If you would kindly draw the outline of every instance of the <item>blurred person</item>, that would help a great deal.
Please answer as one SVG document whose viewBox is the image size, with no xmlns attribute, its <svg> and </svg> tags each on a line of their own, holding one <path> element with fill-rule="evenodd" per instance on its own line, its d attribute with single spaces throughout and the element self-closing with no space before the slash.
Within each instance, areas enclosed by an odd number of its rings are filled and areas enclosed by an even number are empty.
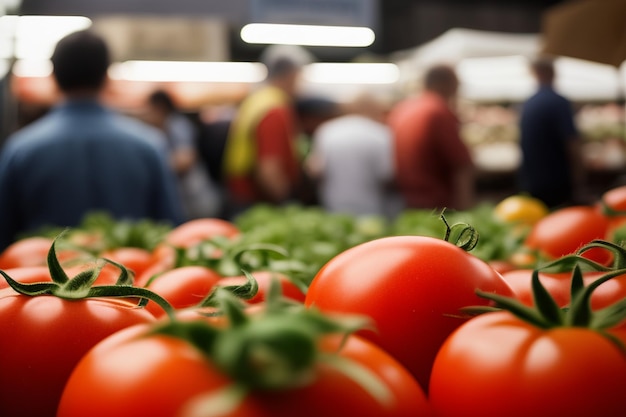
<svg viewBox="0 0 626 417">
<path fill-rule="evenodd" d="M 200 157 L 197 146 L 199 130 L 190 119 L 179 110 L 168 92 L 159 89 L 152 92 L 147 98 L 147 121 L 163 131 L 167 139 L 167 148 L 169 163 L 177 178 L 185 213 L 186 219 L 219 216 L 221 202 L 217 186 L 212 181 L 205 163 Z"/>
<path fill-rule="evenodd" d="M 425 72 L 423 91 L 419 94 L 406 98 L 392 107 L 387 121 L 393 132 L 395 147 L 396 181 L 406 208 L 423 209 L 447 208 L 461 210 L 471 208 L 474 198 L 474 178 L 475 167 L 469 150 L 460 136 L 460 123 L 454 109 L 456 95 L 459 84 L 454 68 L 444 64 L 431 67 Z"/>
<path fill-rule="evenodd" d="M 297 141 L 298 153 L 300 159 L 303 165 L 312 149 L 313 137 L 318 127 L 327 121 L 340 115 L 341 113 L 341 106 L 334 100 L 314 94 L 306 94 L 299 97 L 296 101 L 296 111 L 298 120 L 299 134 Z M 297 194 L 298 202 L 304 205 L 317 206 L 320 204 L 319 195 L 318 179 L 312 176 L 310 171 L 303 168 Z"/>
<path fill-rule="evenodd" d="M 555 72 L 553 59 L 541 57 L 531 63 L 531 70 L 538 84 L 537 90 L 522 106 L 520 117 L 520 143 L 522 158 L 519 174 L 519 190 L 539 199 L 551 208 L 573 204 L 582 185 L 583 178 L 583 166 L 580 151 L 580 143 L 578 131 L 575 124 L 572 106 L 568 99 L 557 93 L 554 88 Z"/>
<path fill-rule="evenodd" d="M 297 155 L 296 140 L 298 129 L 294 102 L 300 71 L 309 58 L 299 47 L 290 48 L 284 45 L 274 45 L 267 48 L 262 54 L 261 61 L 267 66 L 268 74 L 265 82 L 242 101 L 231 124 L 225 148 L 223 165 L 227 191 L 229 215 L 234 216 L 257 203 L 283 204 L 293 200 L 301 177 L 301 165 Z"/>
<path fill-rule="evenodd" d="M 311 152 L 306 160 L 305 167 L 310 176 L 318 181 L 320 203 L 327 211 L 351 214 L 356 216 L 373 215 L 393 218 L 399 212 L 398 199 L 394 197 L 392 185 L 395 170 L 394 164 L 392 132 L 385 122 L 387 109 L 379 99 L 364 93 L 343 106 L 343 114 L 322 123 L 314 132 Z"/>
<path fill-rule="evenodd" d="M 164 140 L 159 131 L 133 118 L 125 117 L 105 107 L 100 98 L 107 81 L 107 72 L 110 62 L 108 47 L 104 39 L 89 30 L 71 33 L 58 42 L 52 56 L 53 76 L 63 98 L 45 116 L 19 130 L 9 137 L 0 155 L 0 248 L 5 248 L 23 233 L 34 232 L 46 226 L 66 227 L 76 226 L 90 211 L 105 211 L 119 219 L 149 219 L 168 222 L 175 225 L 182 221 L 181 206 L 173 175 L 157 145 Z"/>
</svg>

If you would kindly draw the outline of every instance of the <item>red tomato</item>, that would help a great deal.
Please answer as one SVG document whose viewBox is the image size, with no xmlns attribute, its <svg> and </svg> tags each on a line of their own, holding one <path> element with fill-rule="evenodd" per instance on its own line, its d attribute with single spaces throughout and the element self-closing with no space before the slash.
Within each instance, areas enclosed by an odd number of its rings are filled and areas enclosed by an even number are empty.
<svg viewBox="0 0 626 417">
<path fill-rule="evenodd" d="M 525 244 L 528 248 L 536 250 L 549 259 L 555 259 L 575 252 L 582 246 L 596 239 L 603 239 L 607 233 L 609 222 L 607 218 L 593 206 L 572 206 L 556 210 L 544 217 L 535 224 L 527 237 Z M 585 252 L 584 256 L 601 263 L 608 263 L 613 257 L 607 250 L 596 248 Z"/>
<path fill-rule="evenodd" d="M 3 331 L 0 346 L 0 415 L 13 417 L 24 416 L 54 416 L 65 383 L 74 367 L 83 355 L 98 342 L 119 330 L 134 324 L 151 322 L 155 320 L 150 313 L 125 301 L 116 299 L 98 299 L 66 300 L 53 296 L 39 296 L 31 297 L 18 294 L 10 288 L 0 289 L 0 327 Z"/>
<path fill-rule="evenodd" d="M 596 331 L 580 327 L 560 327 L 544 330 L 524 322 L 507 312 L 494 312 L 476 317 L 462 326 L 446 340 L 438 354 L 433 367 L 429 393 L 431 403 L 438 417 L 543 417 L 566 416 L 578 417 L 597 416 L 613 417 L 626 416 L 626 403 L 624 396 L 626 389 L 626 357 L 618 345 Z"/>
<path fill-rule="evenodd" d="M 72 374 L 64 390 L 57 417 L 112 417 L 147 415 L 154 417 L 188 417 L 197 415 L 189 410 L 199 395 L 214 393 L 234 382 L 214 366 L 206 356 L 184 341 L 160 334 L 145 334 L 146 327 L 135 327 L 116 333 L 85 355 Z M 223 417 L 318 417 L 322 415 L 328 417 L 352 415 L 363 417 L 420 417 L 431 416 L 431 411 L 423 392 L 407 371 L 392 357 L 371 343 L 353 336 L 340 350 L 340 355 L 351 359 L 375 374 L 391 393 L 391 401 L 388 407 L 373 399 L 364 389 L 335 368 L 321 365 L 317 368 L 315 378 L 310 384 L 284 391 L 254 392 L 248 394 L 237 409 L 223 414 Z M 337 351 L 337 343 L 330 343 L 328 351 Z"/>
<path fill-rule="evenodd" d="M 609 220 L 609 225 L 606 237 L 607 240 L 618 243 L 624 238 L 624 232 L 623 228 L 626 223 L 626 185 L 613 188 L 603 193 L 597 205 L 599 211 L 603 213 Z"/>
<path fill-rule="evenodd" d="M 292 300 L 304 303 L 305 295 L 301 289 L 287 276 L 283 274 L 270 271 L 255 271 L 250 274 L 254 277 L 258 284 L 258 293 L 250 299 L 246 300 L 250 303 L 258 303 L 263 302 L 274 278 L 278 279 L 281 287 L 283 296 Z M 217 284 L 221 286 L 240 285 L 247 283 L 247 278 L 243 275 L 242 276 L 224 277 Z"/>
<path fill-rule="evenodd" d="M 175 309 L 180 309 L 195 306 L 206 297 L 216 284 L 220 281 L 221 277 L 218 273 L 209 268 L 201 266 L 186 266 L 167 271 L 157 277 L 148 284 L 147 288 L 166 299 Z M 149 301 L 146 307 L 155 317 L 162 317 L 165 313 L 162 308 L 152 301 Z"/>
<path fill-rule="evenodd" d="M 440 239 L 422 236 L 394 236 L 370 241 L 347 250 L 330 260 L 313 279 L 306 295 L 305 305 L 314 306 L 322 310 L 366 315 L 373 319 L 376 331 L 362 331 L 361 334 L 381 346 L 402 362 L 426 390 L 432 363 L 439 348 L 447 336 L 468 318 L 461 317 L 461 308 L 476 305 L 489 305 L 488 301 L 474 294 L 477 289 L 509 296 L 514 293 L 499 274 L 485 262 L 450 243 Z"/>
<path fill-rule="evenodd" d="M 6 269 L 27 266 L 45 266 L 48 253 L 53 240 L 45 237 L 32 237 L 19 240 L 11 244 L 0 253 L 0 269 Z"/>
<path fill-rule="evenodd" d="M 612 210 L 626 212 L 626 185 L 611 188 L 603 193 L 600 199 L 600 203 L 605 205 Z"/>
<path fill-rule="evenodd" d="M 231 222 L 217 218 L 202 218 L 190 220 L 176 227 L 168 233 L 165 239 L 165 243 L 178 247 L 190 247 L 202 241 L 216 237 L 221 236 L 229 238 L 234 238 L 240 234 L 239 229 Z"/>
<path fill-rule="evenodd" d="M 591 305 L 594 310 L 600 309 L 608 306 L 626 297 L 626 273 L 601 284 L 591 295 Z M 542 284 L 554 299 L 558 306 L 563 307 L 570 305 L 571 291 L 571 272 L 553 273 L 548 273 L 540 272 L 539 277 Z M 514 292 L 516 298 L 524 304 L 530 306 L 534 305 L 531 282 L 532 275 L 533 271 L 528 269 L 522 269 L 506 272 L 502 276 L 506 282 L 510 285 Z M 601 272 L 587 272 L 583 276 L 585 287 L 605 274 Z"/>
<path fill-rule="evenodd" d="M 134 247 L 118 247 L 120 248 L 111 249 L 100 254 L 99 257 L 106 258 L 123 265 L 130 270 L 137 276 L 141 275 L 146 269 L 152 265 L 153 261 L 151 252 L 145 249 Z M 112 264 L 111 267 L 115 268 Z"/>
</svg>

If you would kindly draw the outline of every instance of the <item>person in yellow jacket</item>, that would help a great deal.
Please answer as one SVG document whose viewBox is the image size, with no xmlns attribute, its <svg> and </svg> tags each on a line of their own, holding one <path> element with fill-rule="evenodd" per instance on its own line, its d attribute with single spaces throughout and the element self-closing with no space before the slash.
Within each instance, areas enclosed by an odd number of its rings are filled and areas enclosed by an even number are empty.
<svg viewBox="0 0 626 417">
<path fill-rule="evenodd" d="M 224 152 L 223 166 L 229 212 L 232 217 L 257 203 L 263 202 L 275 204 L 285 203 L 292 198 L 299 182 L 301 167 L 296 151 L 297 124 L 294 102 L 299 74 L 302 67 L 307 62 L 301 50 L 295 50 L 276 45 L 267 48 L 262 57 L 262 61 L 267 66 L 268 74 L 266 82 L 253 92 L 241 103 L 231 124 Z"/>
</svg>

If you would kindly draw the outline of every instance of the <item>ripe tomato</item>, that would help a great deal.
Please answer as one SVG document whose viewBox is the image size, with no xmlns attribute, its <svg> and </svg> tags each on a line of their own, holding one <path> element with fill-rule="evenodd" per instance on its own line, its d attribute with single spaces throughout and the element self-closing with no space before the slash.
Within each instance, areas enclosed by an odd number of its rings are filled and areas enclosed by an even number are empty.
<svg viewBox="0 0 626 417">
<path fill-rule="evenodd" d="M 41 237 L 29 237 L 17 241 L 11 244 L 0 253 L 0 269 L 6 269 L 27 266 L 45 266 L 48 252 L 52 243 L 52 239 Z"/>
<path fill-rule="evenodd" d="M 13 417 L 54 416 L 65 383 L 74 367 L 83 355 L 99 341 L 125 327 L 140 323 L 148 323 L 156 320 L 149 312 L 123 300 L 113 299 L 92 299 L 68 300 L 46 295 L 32 297 L 21 295 L 9 288 L 0 290 L 0 326 L 2 333 L 0 344 L 0 415 Z"/>
<path fill-rule="evenodd" d="M 447 336 L 468 318 L 461 317 L 461 308 L 476 305 L 489 305 L 488 301 L 477 296 L 474 290 L 479 289 L 504 295 L 513 295 L 512 290 L 499 274 L 485 262 L 450 243 L 440 239 L 422 236 L 395 236 L 369 241 L 342 252 L 327 263 L 313 279 L 306 295 L 305 305 L 314 306 L 323 311 L 363 314 L 373 319 L 376 330 L 358 333 L 384 348 L 405 365 L 423 387 L 427 388 L 432 363 L 439 348 Z"/>
<path fill-rule="evenodd" d="M 231 222 L 217 218 L 202 218 L 190 220 L 176 227 L 169 232 L 165 238 L 165 243 L 177 247 L 190 247 L 204 240 L 220 236 L 231 238 L 238 236 L 240 232 L 236 225 Z"/>
<path fill-rule="evenodd" d="M 578 417 L 597 416 L 615 417 L 626 415 L 626 402 L 623 397 L 626 390 L 626 356 L 619 346 L 596 331 L 580 327 L 558 327 L 546 330 L 531 325 L 506 312 L 485 313 L 467 322 L 448 338 L 438 353 L 433 367 L 429 393 L 431 403 L 438 417 L 543 417 L 566 416 Z"/>
<path fill-rule="evenodd" d="M 145 249 L 134 247 L 120 247 L 118 248 L 108 250 L 100 254 L 99 257 L 106 258 L 123 265 L 130 270 L 137 276 L 141 275 L 146 269 L 152 265 L 153 261 L 151 252 Z"/>
<path fill-rule="evenodd" d="M 258 283 L 258 291 L 253 297 L 247 300 L 247 302 L 254 304 L 265 301 L 266 295 L 270 288 L 273 279 L 278 279 L 280 284 L 283 296 L 292 300 L 300 302 L 304 302 L 305 298 L 304 292 L 287 276 L 281 273 L 269 271 L 254 271 L 251 274 Z M 219 286 L 242 285 L 247 282 L 247 278 L 243 275 L 239 276 L 225 277 L 218 282 Z"/>
<path fill-rule="evenodd" d="M 626 297 L 626 274 L 614 278 L 601 284 L 591 295 L 591 305 L 594 310 L 600 309 L 608 306 Z M 539 272 L 539 277 L 542 284 L 554 299 L 558 306 L 563 307 L 570 305 L 571 287 L 571 272 L 551 273 Z M 516 298 L 524 304 L 530 306 L 534 305 L 531 282 L 532 275 L 533 271 L 529 269 L 518 269 L 501 274 L 505 281 L 510 285 L 514 292 Z M 603 276 L 603 272 L 585 272 L 583 278 L 584 284 L 588 285 L 592 282 Z"/>
<path fill-rule="evenodd" d="M 601 195 L 600 200 L 600 204 L 606 205 L 610 210 L 626 212 L 626 185 L 621 185 L 608 190 Z"/>
<path fill-rule="evenodd" d="M 609 221 L 599 210 L 591 206 L 570 206 L 553 211 L 534 225 L 525 241 L 525 246 L 538 252 L 549 259 L 555 259 L 575 252 L 582 246 L 595 239 L 603 239 L 607 233 Z M 613 258 L 609 252 L 599 247 L 585 252 L 584 256 L 601 263 L 607 263 Z"/>
<path fill-rule="evenodd" d="M 205 355 L 185 341 L 161 334 L 149 333 L 151 326 L 133 326 L 106 339 L 87 354 L 76 367 L 64 390 L 57 417 L 75 417 L 88 415 L 92 417 L 120 417 L 146 415 L 153 417 L 189 417 L 197 415 L 193 411 L 193 404 L 201 395 L 214 393 L 229 386 L 233 381 L 218 369 Z M 391 402 L 388 408 L 374 399 L 361 387 L 341 372 L 330 366 L 316 367 L 314 378 L 309 384 L 284 391 L 251 391 L 235 410 L 223 413 L 223 417 L 310 417 L 323 415 L 327 417 L 354 415 L 365 417 L 424 417 L 431 416 L 431 411 L 423 392 L 407 371 L 392 357 L 371 343 L 352 335 L 339 351 L 339 355 L 350 358 L 376 375 L 391 394 Z M 326 348 L 328 352 L 337 352 L 338 341 L 330 341 Z"/>
<path fill-rule="evenodd" d="M 199 266 L 184 266 L 186 267 L 175 268 L 165 272 L 157 277 L 147 285 L 148 289 L 156 293 L 164 298 L 176 309 L 180 309 L 197 305 L 201 300 L 205 298 L 222 277 L 210 268 Z M 157 317 L 162 317 L 165 313 L 162 308 L 152 301 L 149 301 L 145 308 Z"/>
</svg>

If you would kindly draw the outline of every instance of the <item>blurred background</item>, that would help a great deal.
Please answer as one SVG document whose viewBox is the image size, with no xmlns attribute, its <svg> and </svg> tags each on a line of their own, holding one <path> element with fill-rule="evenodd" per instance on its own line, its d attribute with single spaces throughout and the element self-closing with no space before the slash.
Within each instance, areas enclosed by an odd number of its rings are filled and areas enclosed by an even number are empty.
<svg viewBox="0 0 626 417">
<path fill-rule="evenodd" d="M 240 100 L 265 76 L 265 69 L 258 61 L 262 50 L 270 43 L 296 43 L 304 46 L 315 58 L 304 70 L 301 94 L 342 102 L 366 90 L 393 102 L 417 88 L 423 71 L 434 62 L 454 63 L 460 79 L 460 113 L 463 123 L 463 139 L 469 144 L 479 169 L 478 185 L 485 198 L 510 194 L 519 160 L 517 117 L 520 105 L 536 88 L 527 65 L 530 58 L 544 51 L 557 56 L 557 89 L 575 104 L 577 123 L 585 138 L 585 162 L 592 187 L 603 190 L 621 179 L 626 170 L 625 118 L 626 70 L 626 0 L 615 0 L 257 0 L 119 0 L 97 1 L 65 0 L 0 0 L 0 146 L 7 135 L 45 113 L 57 98 L 48 59 L 57 40 L 68 32 L 92 26 L 110 41 L 115 62 L 110 71 L 112 82 L 106 96 L 109 103 L 125 113 L 136 113 L 150 92 L 158 88 L 168 90 L 187 114 L 206 127 L 229 118 Z"/>
</svg>

